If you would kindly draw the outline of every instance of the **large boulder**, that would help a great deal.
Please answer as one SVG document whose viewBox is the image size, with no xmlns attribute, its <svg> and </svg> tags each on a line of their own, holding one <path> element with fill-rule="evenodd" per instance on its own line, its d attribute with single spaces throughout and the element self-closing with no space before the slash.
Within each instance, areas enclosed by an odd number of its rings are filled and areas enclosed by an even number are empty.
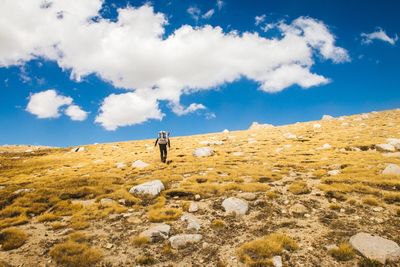
<svg viewBox="0 0 400 267">
<path fill-rule="evenodd" d="M 155 180 L 151 181 L 134 186 L 129 190 L 129 193 L 134 194 L 146 194 L 154 196 L 157 196 L 161 191 L 165 189 L 164 185 L 163 184 L 160 180 Z"/>
<path fill-rule="evenodd" d="M 180 235 L 176 235 L 169 238 L 170 243 L 172 248 L 177 249 L 184 247 L 185 247 L 190 244 L 199 242 L 202 238 L 202 235 L 198 234 L 178 234 Z"/>
<path fill-rule="evenodd" d="M 396 148 L 394 149 L 400 150 L 400 139 L 392 138 L 388 138 L 387 140 L 388 144 L 393 146 Z"/>
<path fill-rule="evenodd" d="M 152 242 L 162 239 L 166 239 L 168 238 L 171 227 L 167 224 L 162 223 L 160 224 L 156 224 L 152 226 L 148 229 L 142 232 L 139 236 L 145 237 L 149 238 Z"/>
<path fill-rule="evenodd" d="M 204 147 L 200 148 L 197 148 L 193 153 L 194 156 L 199 157 L 203 157 L 212 156 L 214 153 L 213 149 L 209 147 Z"/>
<path fill-rule="evenodd" d="M 398 244 L 393 241 L 378 236 L 374 236 L 367 233 L 358 233 L 350 238 L 350 243 L 353 248 L 358 251 L 364 256 L 370 259 L 378 261 L 384 265 L 387 260 L 394 261 L 400 259 L 400 248 Z"/>
<path fill-rule="evenodd" d="M 382 174 L 387 175 L 400 175 L 400 167 L 398 165 L 394 164 L 388 164 L 386 168 L 382 171 Z"/>
<path fill-rule="evenodd" d="M 146 167 L 150 165 L 149 164 L 144 162 L 140 160 L 136 160 L 136 161 L 132 163 L 131 167 L 136 168 L 137 168 L 141 169 Z"/>
<path fill-rule="evenodd" d="M 222 203 L 222 205 L 225 211 L 230 214 L 231 213 L 233 213 L 237 215 L 244 215 L 247 213 L 248 209 L 248 204 L 245 200 L 233 197 L 232 197 L 225 199 Z"/>
<path fill-rule="evenodd" d="M 393 145 L 389 144 L 378 144 L 376 145 L 375 146 L 376 150 L 383 152 L 395 152 L 396 150 L 396 149 Z"/>
</svg>

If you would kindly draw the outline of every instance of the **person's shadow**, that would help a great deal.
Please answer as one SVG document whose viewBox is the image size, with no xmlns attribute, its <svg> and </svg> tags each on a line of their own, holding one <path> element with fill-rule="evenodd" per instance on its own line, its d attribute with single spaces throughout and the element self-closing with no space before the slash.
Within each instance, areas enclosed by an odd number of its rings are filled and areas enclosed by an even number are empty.
<svg viewBox="0 0 400 267">
<path fill-rule="evenodd" d="M 166 163 L 168 165 L 174 161 L 171 160 L 167 160 Z"/>
</svg>

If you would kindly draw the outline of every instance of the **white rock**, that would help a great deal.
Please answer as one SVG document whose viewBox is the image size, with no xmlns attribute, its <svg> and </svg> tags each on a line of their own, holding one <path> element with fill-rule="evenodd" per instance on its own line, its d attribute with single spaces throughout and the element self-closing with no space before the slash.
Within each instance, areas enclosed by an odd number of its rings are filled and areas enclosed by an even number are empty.
<svg viewBox="0 0 400 267">
<path fill-rule="evenodd" d="M 275 267 L 282 267 L 283 265 L 281 256 L 275 256 L 272 258 L 272 262 L 274 266 Z"/>
<path fill-rule="evenodd" d="M 201 226 L 201 224 L 199 220 L 193 215 L 188 213 L 186 213 L 181 217 L 181 221 L 187 222 L 188 224 L 187 229 L 192 230 L 196 230 L 196 231 L 200 230 Z"/>
<path fill-rule="evenodd" d="M 126 164 L 122 162 L 118 162 L 117 164 L 116 162 L 116 167 L 120 169 L 122 169 L 126 168 Z"/>
<path fill-rule="evenodd" d="M 394 164 L 388 164 L 386 168 L 382 171 L 382 174 L 387 175 L 400 175 L 400 167 L 398 165 Z"/>
<path fill-rule="evenodd" d="M 387 140 L 388 144 L 393 146 L 396 148 L 394 149 L 400 150 L 400 139 L 392 138 L 388 138 Z"/>
<path fill-rule="evenodd" d="M 331 120 L 335 118 L 329 115 L 323 115 L 322 118 L 322 120 Z"/>
<path fill-rule="evenodd" d="M 243 215 L 247 213 L 248 209 L 248 203 L 244 200 L 238 198 L 232 197 L 225 199 L 222 203 L 223 208 L 224 208 L 227 213 L 233 213 L 237 215 Z"/>
<path fill-rule="evenodd" d="M 204 147 L 200 148 L 197 148 L 193 153 L 194 156 L 199 157 L 203 157 L 212 156 L 214 153 L 213 149 L 209 147 Z"/>
<path fill-rule="evenodd" d="M 291 133 L 285 133 L 284 136 L 286 139 L 292 140 L 297 138 L 297 136 Z"/>
<path fill-rule="evenodd" d="M 316 149 L 322 150 L 326 149 L 330 149 L 331 147 L 331 145 L 327 143 L 325 143 L 325 144 L 318 148 Z"/>
<path fill-rule="evenodd" d="M 202 235 L 198 234 L 178 234 L 180 235 L 176 235 L 169 238 L 169 242 L 170 242 L 172 248 L 177 249 L 184 247 L 190 244 L 200 242 L 202 238 Z"/>
<path fill-rule="evenodd" d="M 160 180 L 155 180 L 151 181 L 134 186 L 129 190 L 129 193 L 134 194 L 148 194 L 154 196 L 158 195 L 161 191 L 165 189 L 164 185 L 163 184 Z"/>
<path fill-rule="evenodd" d="M 331 170 L 327 172 L 328 175 L 333 176 L 340 174 L 342 172 L 339 170 Z"/>
<path fill-rule="evenodd" d="M 242 156 L 245 154 L 242 152 L 233 152 L 232 155 L 235 156 Z"/>
<path fill-rule="evenodd" d="M 191 202 L 189 206 L 188 211 L 192 213 L 198 211 L 199 208 L 197 203 L 195 202 Z"/>
<path fill-rule="evenodd" d="M 229 133 L 229 130 L 228 129 L 224 129 L 223 132 L 224 133 Z"/>
<path fill-rule="evenodd" d="M 349 126 L 349 123 L 345 122 L 340 125 L 344 126 Z"/>
<path fill-rule="evenodd" d="M 394 152 L 392 153 L 383 153 L 382 155 L 386 157 L 393 157 L 400 158 L 400 152 Z"/>
<path fill-rule="evenodd" d="M 148 229 L 142 232 L 139 236 L 146 237 L 147 237 L 153 242 L 160 238 L 165 239 L 167 239 L 168 238 L 171 227 L 167 224 L 162 223 L 160 224 L 155 224 Z"/>
<path fill-rule="evenodd" d="M 362 255 L 366 257 L 380 262 L 384 265 L 387 260 L 395 261 L 400 259 L 400 248 L 398 244 L 393 241 L 378 236 L 374 236 L 367 233 L 358 233 L 350 238 L 350 243 L 355 250 L 359 251 Z"/>
<path fill-rule="evenodd" d="M 101 206 L 110 206 L 114 204 L 115 202 L 115 201 L 109 198 L 102 198 L 100 201 Z"/>
<path fill-rule="evenodd" d="M 313 127 L 314 129 L 318 129 L 321 128 L 321 124 L 314 124 Z"/>
<path fill-rule="evenodd" d="M 269 124 L 260 124 L 257 122 L 253 122 L 249 128 L 249 130 L 259 130 L 269 128 L 275 127 L 273 125 Z"/>
<path fill-rule="evenodd" d="M 375 145 L 375 147 L 377 151 L 386 152 L 395 152 L 396 150 L 396 149 L 393 145 L 389 144 L 379 144 Z"/>
<path fill-rule="evenodd" d="M 369 117 L 369 115 L 367 114 L 361 114 L 361 118 L 364 119 L 368 119 Z"/>
<path fill-rule="evenodd" d="M 78 147 L 80 148 L 75 148 L 71 149 L 71 152 L 84 152 L 85 151 L 85 147 Z"/>
<path fill-rule="evenodd" d="M 20 190 L 16 190 L 13 194 L 18 195 L 31 192 L 35 190 L 33 189 L 18 189 Z"/>
<path fill-rule="evenodd" d="M 296 204 L 290 207 L 289 211 L 291 214 L 298 215 L 303 215 L 307 213 L 308 212 L 307 208 L 303 205 L 299 203 Z"/>
<path fill-rule="evenodd" d="M 145 167 L 149 166 L 149 164 L 144 162 L 140 160 L 136 160 L 136 161 L 132 163 L 131 167 L 136 168 L 142 169 L 143 168 L 147 168 Z"/>
</svg>

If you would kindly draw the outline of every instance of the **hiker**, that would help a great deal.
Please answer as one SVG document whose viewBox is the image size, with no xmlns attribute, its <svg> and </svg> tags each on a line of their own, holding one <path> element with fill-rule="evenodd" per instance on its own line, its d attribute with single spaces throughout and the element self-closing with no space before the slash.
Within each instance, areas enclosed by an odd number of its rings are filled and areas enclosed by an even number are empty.
<svg viewBox="0 0 400 267">
<path fill-rule="evenodd" d="M 170 145 L 169 132 L 164 131 L 160 131 L 158 135 L 158 137 L 156 140 L 155 145 L 156 147 L 157 143 L 159 144 L 161 160 L 161 162 L 166 163 L 167 157 L 167 144 L 170 149 Z"/>
</svg>

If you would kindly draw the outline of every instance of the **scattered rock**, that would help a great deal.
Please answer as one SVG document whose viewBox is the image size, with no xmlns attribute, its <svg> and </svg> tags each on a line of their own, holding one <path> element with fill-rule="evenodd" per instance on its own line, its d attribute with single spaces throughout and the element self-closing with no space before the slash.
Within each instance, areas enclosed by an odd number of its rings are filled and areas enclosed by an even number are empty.
<svg viewBox="0 0 400 267">
<path fill-rule="evenodd" d="M 260 130 L 262 129 L 274 127 L 273 125 L 269 124 L 260 124 L 257 122 L 253 122 L 249 128 L 249 130 Z"/>
<path fill-rule="evenodd" d="M 393 241 L 378 236 L 374 236 L 367 233 L 358 233 L 350 238 L 350 243 L 354 249 L 360 252 L 364 256 L 370 259 L 378 261 L 384 264 L 388 260 L 395 261 L 400 259 L 400 248 L 398 244 Z"/>
<path fill-rule="evenodd" d="M 228 129 L 224 129 L 223 132 L 224 133 L 229 133 L 229 130 Z"/>
<path fill-rule="evenodd" d="M 334 117 L 330 115 L 323 115 L 322 118 L 322 120 L 330 120 L 334 119 Z"/>
<path fill-rule="evenodd" d="M 314 129 L 318 129 L 321 128 L 321 124 L 314 124 L 313 127 Z"/>
<path fill-rule="evenodd" d="M 116 167 L 120 169 L 125 169 L 126 168 L 126 164 L 122 162 L 118 162 L 117 164 L 116 162 Z"/>
<path fill-rule="evenodd" d="M 153 242 L 155 242 L 162 239 L 167 239 L 169 235 L 171 227 L 171 226 L 167 224 L 162 223 L 160 224 L 155 224 L 148 229 L 142 232 L 139 236 L 146 237 L 147 237 Z"/>
<path fill-rule="evenodd" d="M 192 229 L 197 231 L 200 230 L 201 226 L 201 224 L 199 220 L 193 215 L 188 213 L 186 213 L 181 217 L 181 221 L 186 221 L 188 224 L 187 229 L 192 230 Z"/>
<path fill-rule="evenodd" d="M 71 152 L 84 152 L 85 151 L 85 147 L 77 147 L 79 148 L 75 148 L 71 149 Z"/>
<path fill-rule="evenodd" d="M 321 150 L 326 149 L 330 149 L 331 147 L 331 145 L 327 143 L 325 143 L 325 144 L 318 148 L 319 149 Z"/>
<path fill-rule="evenodd" d="M 396 148 L 394 149 L 400 150 L 400 139 L 392 138 L 388 138 L 387 140 L 388 144 L 393 146 Z"/>
<path fill-rule="evenodd" d="M 129 190 L 129 193 L 134 194 L 148 194 L 154 196 L 158 195 L 161 191 L 165 189 L 164 185 L 163 184 L 160 180 L 155 180 L 151 181 L 134 186 Z"/>
<path fill-rule="evenodd" d="M 303 215 L 307 213 L 308 212 L 307 208 L 303 205 L 299 203 L 298 203 L 296 204 L 295 204 L 289 208 L 289 212 L 293 215 Z"/>
<path fill-rule="evenodd" d="M 195 202 L 191 202 L 189 207 L 188 210 L 188 211 L 192 213 L 198 211 L 199 208 L 197 203 Z"/>
<path fill-rule="evenodd" d="M 131 167 L 136 168 L 137 168 L 141 169 L 146 167 L 150 165 L 149 164 L 144 162 L 140 160 L 136 160 L 136 161 L 132 163 Z"/>
<path fill-rule="evenodd" d="M 395 152 L 396 150 L 396 149 L 393 145 L 389 144 L 379 144 L 375 145 L 375 147 L 377 151 L 386 152 Z"/>
<path fill-rule="evenodd" d="M 248 209 L 248 203 L 244 200 L 238 198 L 232 197 L 225 199 L 222 203 L 222 205 L 225 210 L 228 214 L 231 213 L 233 213 L 237 215 L 243 215 L 247 213 Z"/>
<path fill-rule="evenodd" d="M 25 194 L 23 193 L 28 193 L 34 191 L 34 189 L 28 189 L 24 188 L 26 189 L 20 189 L 16 190 L 13 194 L 18 195 Z"/>
<path fill-rule="evenodd" d="M 203 157 L 212 156 L 214 153 L 213 149 L 209 147 L 204 147 L 200 148 L 197 148 L 193 153 L 194 156 L 199 157 Z"/>
<path fill-rule="evenodd" d="M 169 240 L 172 248 L 177 249 L 184 247 L 190 244 L 199 242 L 202 238 L 202 235 L 198 234 L 180 234 L 178 235 L 172 236 Z"/>
<path fill-rule="evenodd" d="M 232 155 L 235 156 L 242 156 L 245 154 L 242 152 L 233 152 Z"/>
<path fill-rule="evenodd" d="M 197 193 L 194 197 L 194 199 L 198 201 L 199 200 L 201 199 L 201 196 L 198 194 Z"/>
<path fill-rule="evenodd" d="M 239 198 L 240 198 L 250 201 L 255 200 L 257 198 L 256 194 L 249 192 L 243 192 L 245 193 L 240 193 L 236 196 Z"/>
<path fill-rule="evenodd" d="M 328 175 L 333 176 L 340 174 L 342 172 L 339 170 L 331 170 L 327 172 Z"/>
<path fill-rule="evenodd" d="M 282 267 L 283 265 L 281 256 L 275 256 L 272 258 L 272 262 L 274 266 L 275 267 Z"/>
<path fill-rule="evenodd" d="M 398 165 L 394 164 L 388 164 L 386 168 L 382 171 L 382 174 L 387 175 L 400 175 L 400 167 Z"/>
</svg>

